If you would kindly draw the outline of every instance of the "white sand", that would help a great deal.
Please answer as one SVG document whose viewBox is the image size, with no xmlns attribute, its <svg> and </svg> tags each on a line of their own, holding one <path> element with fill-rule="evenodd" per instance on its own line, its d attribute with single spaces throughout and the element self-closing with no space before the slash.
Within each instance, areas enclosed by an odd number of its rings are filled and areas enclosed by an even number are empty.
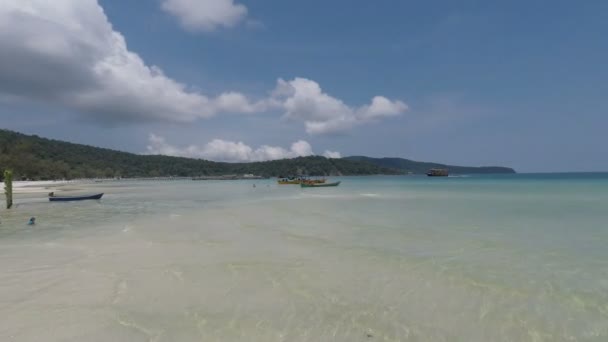
<svg viewBox="0 0 608 342">
<path fill-rule="evenodd" d="M 13 184 L 13 191 L 15 194 L 32 193 L 45 193 L 49 192 L 49 189 L 60 185 L 69 184 L 77 182 L 78 181 L 14 181 Z"/>
</svg>

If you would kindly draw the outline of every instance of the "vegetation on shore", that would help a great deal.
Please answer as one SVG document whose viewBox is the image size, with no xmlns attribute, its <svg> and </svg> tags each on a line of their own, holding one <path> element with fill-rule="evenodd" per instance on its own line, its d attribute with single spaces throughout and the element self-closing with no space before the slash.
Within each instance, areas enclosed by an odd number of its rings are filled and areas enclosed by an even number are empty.
<svg viewBox="0 0 608 342">
<path fill-rule="evenodd" d="M 9 168 L 13 170 L 15 179 L 49 180 L 60 179 L 131 177 L 159 177 L 164 176 L 187 177 L 232 174 L 254 174 L 269 177 L 295 175 L 311 175 L 315 176 L 393 174 L 399 171 L 383 168 L 369 163 L 338 159 L 329 159 L 318 156 L 250 163 L 224 163 L 195 159 L 154 155 L 140 155 L 124 152 L 48 139 L 0 129 L 0 170 Z"/>
<path fill-rule="evenodd" d="M 448 165 L 428 162 L 421 162 L 400 158 L 373 158 L 361 156 L 344 157 L 346 160 L 370 163 L 382 168 L 387 168 L 401 171 L 402 173 L 425 174 L 430 169 L 447 169 L 452 174 L 504 174 L 515 173 L 514 169 L 506 167 L 495 166 L 473 167 Z"/>
<path fill-rule="evenodd" d="M 324 176 L 424 173 L 431 168 L 447 168 L 452 173 L 514 173 L 514 169 L 499 167 L 485 167 L 481 168 L 452 166 L 433 163 L 424 163 L 398 158 L 349 157 L 340 159 L 330 159 L 319 156 L 312 156 L 261 162 L 243 163 L 227 163 L 187 158 L 156 155 L 141 155 L 38 137 L 0 129 L 0 170 L 8 169 L 12 170 L 14 179 L 48 180 L 89 178 L 175 177 L 213 176 L 231 174 L 252 174 L 269 177 L 297 175 Z"/>
</svg>

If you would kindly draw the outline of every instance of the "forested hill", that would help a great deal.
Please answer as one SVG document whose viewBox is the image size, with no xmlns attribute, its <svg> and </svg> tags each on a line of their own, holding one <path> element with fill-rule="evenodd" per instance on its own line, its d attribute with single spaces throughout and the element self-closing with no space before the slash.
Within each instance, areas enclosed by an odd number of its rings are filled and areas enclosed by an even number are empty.
<svg viewBox="0 0 608 342">
<path fill-rule="evenodd" d="M 506 167 L 495 166 L 481 167 L 475 167 L 457 166 L 426 162 L 421 162 L 400 158 L 373 158 L 361 156 L 344 157 L 347 160 L 371 163 L 379 167 L 399 170 L 405 173 L 423 174 L 432 168 L 437 168 L 448 169 L 450 173 L 457 174 L 488 174 L 511 173 L 515 173 L 514 169 Z"/>
<path fill-rule="evenodd" d="M 9 169 L 13 170 L 16 179 L 31 179 L 35 180 L 114 177 L 148 177 L 171 176 L 189 177 L 194 176 L 234 174 L 253 174 L 266 176 L 309 175 L 354 175 L 393 174 L 399 171 L 380 167 L 369 163 L 342 159 L 331 159 L 315 156 L 255 163 L 221 163 L 197 159 L 152 155 L 140 155 L 43 138 L 33 135 L 27 135 L 0 129 L 0 170 Z"/>
</svg>

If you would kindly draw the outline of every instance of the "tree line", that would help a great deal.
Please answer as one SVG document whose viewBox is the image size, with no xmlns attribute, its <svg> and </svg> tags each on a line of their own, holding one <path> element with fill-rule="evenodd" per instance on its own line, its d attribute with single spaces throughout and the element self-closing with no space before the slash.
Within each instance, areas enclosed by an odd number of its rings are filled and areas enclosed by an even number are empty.
<svg viewBox="0 0 608 342">
<path fill-rule="evenodd" d="M 15 180 L 23 179 L 40 180 L 95 178 L 168 177 L 188 177 L 233 174 L 252 174 L 270 177 L 297 175 L 324 176 L 348 175 L 395 174 L 401 172 L 394 169 L 381 167 L 365 161 L 354 161 L 343 159 L 330 159 L 318 156 L 303 157 L 263 162 L 243 163 L 226 163 L 195 159 L 155 155 L 142 155 L 43 138 L 35 135 L 27 135 L 6 130 L 0 130 L 0 170 L 9 169 L 13 171 Z"/>
</svg>

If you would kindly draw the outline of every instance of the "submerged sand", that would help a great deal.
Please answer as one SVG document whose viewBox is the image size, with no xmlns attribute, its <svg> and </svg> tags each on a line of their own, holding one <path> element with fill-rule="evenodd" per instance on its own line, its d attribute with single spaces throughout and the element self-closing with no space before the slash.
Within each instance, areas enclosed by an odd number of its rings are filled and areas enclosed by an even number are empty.
<svg viewBox="0 0 608 342">
<path fill-rule="evenodd" d="M 603 341 L 608 336 L 606 262 L 596 244 L 608 237 L 600 231 L 582 237 L 545 234 L 544 230 L 559 231 L 577 221 L 581 230 L 593 222 L 574 217 L 550 218 L 543 211 L 564 204 L 558 200 L 528 213 L 524 197 L 462 189 L 449 191 L 420 189 L 412 185 L 373 183 L 320 192 L 259 182 L 255 189 L 250 182 L 169 184 L 135 183 L 78 185 L 88 192 L 105 191 L 104 200 L 64 205 L 49 204 L 44 198 L 27 198 L 3 220 L 0 241 L 0 340 L 31 341 L 492 341 Z M 34 212 L 40 224 L 29 228 L 22 223 Z M 587 214 L 602 215 L 599 207 L 586 203 Z M 587 192 L 588 198 L 605 199 L 600 193 Z"/>
</svg>

